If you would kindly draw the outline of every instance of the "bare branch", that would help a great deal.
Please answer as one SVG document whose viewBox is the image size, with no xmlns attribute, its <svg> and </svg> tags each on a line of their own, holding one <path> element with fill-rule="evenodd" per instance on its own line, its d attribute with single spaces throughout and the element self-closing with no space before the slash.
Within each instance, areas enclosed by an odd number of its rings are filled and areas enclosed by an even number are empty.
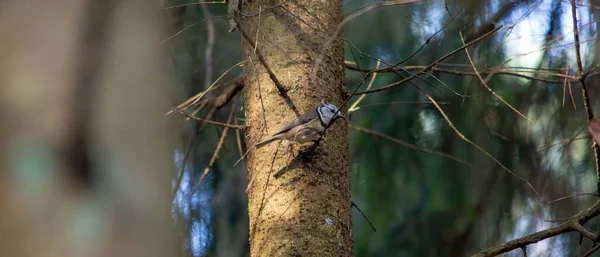
<svg viewBox="0 0 600 257">
<path fill-rule="evenodd" d="M 366 95 L 362 95 L 349 107 L 348 112 L 349 113 L 359 109 L 358 104 L 363 100 Z M 371 78 L 371 80 L 368 85 L 367 88 L 368 91 L 372 86 L 377 76 L 377 73 L 375 73 Z M 376 66 L 376 70 L 377 68 L 378 70 L 381 63 L 378 59 Z"/>
<path fill-rule="evenodd" d="M 585 237 L 595 242 L 598 242 L 600 235 L 585 229 L 582 225 L 600 214 L 600 201 L 598 201 L 591 207 L 582 211 L 570 219 L 559 225 L 551 228 L 534 233 L 524 237 L 520 238 L 492 247 L 471 256 L 474 257 L 487 257 L 499 255 L 543 240 L 549 238 L 570 232 L 576 231 Z"/>
<path fill-rule="evenodd" d="M 589 97 L 587 86 L 585 80 L 586 77 L 584 73 L 581 56 L 580 43 L 577 20 L 577 12 L 575 0 L 570 0 L 571 4 L 572 18 L 574 27 L 573 31 L 575 43 L 576 58 L 577 68 L 577 72 L 581 85 L 581 89 L 583 98 L 584 106 L 586 113 L 588 123 L 594 119 L 594 116 Z M 594 152 L 594 156 L 596 169 L 597 181 L 597 189 L 600 194 L 600 148 L 595 140 L 593 140 L 592 145 Z"/>
<path fill-rule="evenodd" d="M 213 97 L 209 99 L 204 100 L 204 103 L 209 106 L 214 108 L 219 109 L 231 101 L 244 87 L 243 77 L 241 76 L 237 79 L 230 83 L 232 84 L 227 85 L 224 91 L 220 93 L 217 97 Z"/>
<path fill-rule="evenodd" d="M 563 74 L 544 72 L 542 74 L 564 79 L 562 80 L 553 80 L 535 77 L 528 75 L 522 73 L 532 73 L 529 71 L 514 71 L 507 68 L 500 67 L 498 68 L 486 68 L 479 71 L 479 74 L 484 75 L 506 75 L 538 81 L 543 82 L 555 84 L 560 84 L 565 83 L 572 80 L 577 80 L 577 78 L 573 77 Z M 422 70 L 428 66 L 407 66 L 396 68 L 374 69 L 363 69 L 353 66 L 347 60 L 345 67 L 350 70 L 362 72 L 385 73 L 394 73 L 399 71 L 408 70 Z M 444 73 L 457 75 L 461 75 L 476 76 L 475 72 L 464 71 L 437 67 L 433 67 L 428 70 Z"/>
<path fill-rule="evenodd" d="M 592 255 L 594 253 L 599 249 L 600 249 L 600 244 L 595 245 L 592 249 L 591 249 L 584 254 L 583 257 L 588 257 Z"/>
<path fill-rule="evenodd" d="M 207 123 L 201 122 L 195 126 L 194 133 L 187 146 L 183 159 L 181 163 L 181 168 L 178 174 L 175 185 L 172 191 L 172 202 L 174 201 L 181 185 L 188 159 L 194 144 L 197 138 L 200 133 L 205 127 Z M 215 108 L 212 108 L 206 116 L 205 119 L 206 120 L 211 117 L 215 110 Z"/>
<path fill-rule="evenodd" d="M 236 64 L 227 70 L 218 78 L 214 81 L 212 85 L 205 90 L 191 97 L 166 113 L 165 116 L 167 116 L 174 113 L 175 112 L 180 112 L 185 110 L 190 107 L 195 105 L 200 102 L 200 99 L 206 94 L 215 88 L 217 88 L 215 86 L 225 75 L 236 67 L 242 65 L 248 61 L 247 59 Z M 243 87 L 243 84 L 240 79 L 233 83 L 239 83 L 235 85 Z"/>
<path fill-rule="evenodd" d="M 354 207 L 356 208 L 363 217 L 368 223 L 374 232 L 376 232 L 376 229 L 371 222 L 363 212 L 354 202 L 355 201 L 351 201 L 351 208 Z"/>
<path fill-rule="evenodd" d="M 188 118 L 204 122 L 209 124 L 223 127 L 227 128 L 240 130 L 244 131 L 246 128 L 246 126 L 242 125 L 235 125 L 227 123 L 222 123 L 206 119 L 203 119 L 186 113 L 182 111 L 179 113 Z"/>
<path fill-rule="evenodd" d="M 207 21 L 207 19 L 204 19 L 200 20 L 191 24 L 177 32 L 176 33 L 161 41 L 160 43 L 164 43 L 176 37 L 187 30 L 188 29 L 202 22 Z M 221 15 L 222 16 L 214 16 L 209 19 L 212 19 L 220 17 L 225 17 Z"/>
<path fill-rule="evenodd" d="M 459 158 L 443 152 L 437 151 L 430 149 L 420 147 L 400 140 L 382 133 L 365 128 L 360 127 L 352 125 L 349 125 L 350 128 L 361 132 L 370 134 L 384 138 L 402 146 L 418 151 L 440 156 L 453 160 L 468 166 L 471 168 L 476 168 L 473 164 Z"/>
<path fill-rule="evenodd" d="M 212 80 L 213 64 L 213 52 L 216 39 L 215 40 L 216 36 L 214 24 L 212 16 L 206 5 L 201 5 L 201 9 L 203 14 L 207 22 L 206 24 L 207 30 L 207 43 L 204 54 L 205 54 L 205 88 L 208 88 L 210 85 Z"/>
<path fill-rule="evenodd" d="M 579 194 L 575 194 L 558 198 L 554 200 L 549 201 L 545 204 L 548 205 L 553 204 L 557 202 L 576 197 L 583 196 L 593 196 L 600 197 L 600 195 L 592 193 L 581 193 Z"/>
<path fill-rule="evenodd" d="M 576 138 L 577 135 L 574 136 L 574 137 L 561 140 L 557 142 L 542 146 L 539 147 L 535 150 L 539 151 L 547 149 L 553 147 L 557 145 L 566 145 L 571 143 L 574 141 L 585 139 L 589 139 L 590 137 L 588 136 Z"/>
<path fill-rule="evenodd" d="M 465 136 L 456 128 L 443 110 L 440 106 L 435 99 L 432 98 L 428 93 L 422 92 L 435 106 L 443 117 L 446 122 L 455 132 L 462 140 L 472 145 L 484 154 L 490 158 L 506 171 L 513 176 L 520 180 L 524 181 L 532 191 L 536 194 L 539 199 L 540 196 L 537 191 L 529 181 L 513 172 L 505 166 L 498 160 L 480 146 L 476 144 L 469 139 Z"/>
<path fill-rule="evenodd" d="M 488 86 L 486 82 L 481 76 L 478 71 L 467 48 L 465 47 L 464 49 L 468 60 L 476 76 L 480 81 L 483 86 L 491 93 L 503 103 L 520 116 L 526 120 L 530 122 L 534 122 L 532 120 L 527 117 L 519 111 L 509 103 L 507 102 Z M 456 23 L 455 22 L 455 26 L 456 26 L 458 31 L 459 37 L 464 47 L 465 44 L 466 46 L 465 40 L 462 34 L 462 32 Z M 454 16 L 450 11 L 446 3 L 445 8 L 448 13 L 452 18 L 452 20 L 454 20 Z"/>
<path fill-rule="evenodd" d="M 229 128 L 225 127 L 223 130 L 222 134 L 215 150 L 210 160 L 209 164 L 204 170 L 198 182 L 195 186 L 191 192 L 195 192 L 201 185 L 204 179 L 214 164 L 222 147 L 227 134 Z M 231 123 L 233 117 L 235 112 L 235 109 L 237 105 L 237 97 L 233 102 L 232 106 L 227 122 L 227 123 Z"/>
<path fill-rule="evenodd" d="M 421 0 L 393 0 L 374 4 L 361 8 L 346 16 L 343 21 L 338 24 L 335 30 L 329 38 L 329 40 L 325 43 L 321 49 L 321 53 L 318 57 L 312 69 L 310 77 L 310 81 L 314 83 L 316 81 L 317 75 L 318 70 L 323 58 L 331 45 L 341 31 L 344 25 L 350 21 L 364 13 L 376 8 L 380 7 L 391 6 L 410 3 L 419 1 Z"/>
<path fill-rule="evenodd" d="M 432 104 L 431 102 L 427 101 L 392 101 L 388 102 L 383 102 L 370 104 L 358 106 L 351 112 L 353 112 L 357 111 L 361 109 L 370 107 L 386 105 L 403 104 Z M 443 105 L 447 105 L 451 103 L 449 102 L 438 102 L 438 104 Z"/>
<path fill-rule="evenodd" d="M 203 1 L 205 2 L 199 1 L 194 3 L 190 3 L 177 5 L 163 7 L 163 9 L 169 9 L 185 7 L 190 6 L 198 5 L 213 4 L 226 4 L 227 1 L 225 0 L 221 1 Z"/>
<path fill-rule="evenodd" d="M 446 59 L 460 51 L 486 38 L 499 30 L 503 27 L 501 24 L 500 26 L 478 38 L 462 46 L 439 58 L 424 68 L 420 70 L 416 73 L 404 79 L 376 89 L 366 90 L 353 93 L 353 95 L 367 94 L 372 93 L 383 91 L 395 87 L 416 77 L 420 74 L 425 72 L 429 70 L 438 64 L 442 61 Z"/>
<path fill-rule="evenodd" d="M 582 63 L 580 49 L 580 45 L 578 29 L 577 13 L 576 8 L 575 0 L 570 0 L 571 4 L 572 15 L 573 25 L 574 26 L 573 31 L 575 42 L 576 56 L 576 60 L 578 71 L 578 75 L 581 79 L 584 75 L 583 67 Z"/>
<path fill-rule="evenodd" d="M 466 41 L 469 41 L 480 36 L 493 29 L 500 20 L 507 16 L 511 14 L 514 9 L 518 7 L 518 6 L 527 2 L 527 0 L 517 0 L 508 2 L 503 5 L 491 18 L 488 22 L 479 27 L 479 30 L 466 37 Z"/>
</svg>

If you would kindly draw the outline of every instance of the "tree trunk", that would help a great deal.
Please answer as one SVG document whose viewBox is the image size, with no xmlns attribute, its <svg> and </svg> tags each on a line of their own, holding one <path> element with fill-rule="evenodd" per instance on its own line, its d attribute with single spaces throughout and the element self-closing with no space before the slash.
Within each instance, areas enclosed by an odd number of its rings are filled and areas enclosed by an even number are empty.
<svg viewBox="0 0 600 257">
<path fill-rule="evenodd" d="M 320 145 L 311 152 L 306 152 L 298 157 L 300 151 L 309 149 L 311 144 L 301 145 L 284 141 L 276 141 L 259 149 L 252 149 L 248 156 L 249 186 L 250 256 L 352 256 L 351 214 L 349 166 L 350 162 L 348 137 L 346 121 L 339 119 L 328 129 Z M 342 41 L 337 39 L 323 52 L 323 43 L 328 41 L 342 19 L 342 1 L 287 1 L 279 7 L 273 7 L 272 1 L 256 0 L 242 5 L 238 21 L 242 29 L 244 51 L 248 62 L 244 69 L 246 123 L 248 127 L 246 138 L 249 147 L 266 138 L 307 110 L 315 110 L 322 98 L 340 107 L 345 97 Z M 319 68 L 316 81 L 310 81 L 310 74 L 315 62 L 323 53 L 324 55 Z M 275 77 L 270 76 L 260 56 L 264 57 L 264 61 Z M 278 90 L 275 80 L 280 82 L 285 92 Z"/>
</svg>

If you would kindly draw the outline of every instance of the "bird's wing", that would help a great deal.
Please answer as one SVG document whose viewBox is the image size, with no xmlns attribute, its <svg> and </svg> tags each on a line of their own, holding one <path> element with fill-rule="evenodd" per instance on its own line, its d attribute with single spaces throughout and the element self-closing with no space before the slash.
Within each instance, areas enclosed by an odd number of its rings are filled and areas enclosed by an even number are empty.
<svg viewBox="0 0 600 257">
<path fill-rule="evenodd" d="M 319 117 L 317 112 L 315 108 L 315 110 L 309 111 L 305 113 L 296 119 L 285 126 L 277 132 L 274 135 L 274 136 L 285 132 L 296 126 L 307 123 L 312 120 L 320 118 Z"/>
</svg>

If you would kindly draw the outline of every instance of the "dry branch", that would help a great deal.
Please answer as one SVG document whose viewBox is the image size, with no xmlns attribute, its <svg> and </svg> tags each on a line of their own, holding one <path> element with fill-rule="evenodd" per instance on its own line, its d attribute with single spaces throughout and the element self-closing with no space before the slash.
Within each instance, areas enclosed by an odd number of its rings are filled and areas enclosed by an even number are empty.
<svg viewBox="0 0 600 257">
<path fill-rule="evenodd" d="M 464 160 L 446 153 L 425 148 L 420 147 L 416 145 L 405 142 L 385 134 L 365 128 L 360 127 L 352 125 L 349 125 L 350 128 L 361 132 L 374 135 L 383 138 L 392 142 L 411 149 L 439 156 L 453 160 L 460 163 L 468 166 L 471 168 L 475 168 L 474 165 Z"/>
<path fill-rule="evenodd" d="M 201 121 L 209 124 L 223 127 L 228 128 L 240 130 L 244 131 L 246 128 L 246 126 L 242 125 L 237 125 L 226 123 L 217 122 L 212 120 L 204 119 L 188 114 L 182 111 L 181 114 L 186 117 L 192 119 L 199 121 Z"/>
<path fill-rule="evenodd" d="M 209 174 L 210 170 L 218 157 L 220 150 L 221 150 L 229 128 L 225 127 L 220 138 L 216 148 L 211 158 L 208 166 L 204 169 L 202 174 L 198 182 L 192 190 L 192 193 L 196 191 L 201 185 L 205 177 Z M 237 105 L 237 98 L 235 98 L 233 103 L 231 109 L 227 122 L 227 123 L 231 123 L 232 120 L 235 112 L 235 109 Z"/>
<path fill-rule="evenodd" d="M 572 80 L 577 80 L 577 78 L 569 76 L 564 74 L 552 73 L 542 73 L 545 75 L 562 79 L 563 80 L 553 80 L 535 77 L 529 75 L 523 74 L 526 71 L 514 71 L 509 68 L 501 67 L 496 68 L 486 68 L 479 71 L 479 74 L 488 76 L 491 75 L 507 75 L 542 82 L 554 84 L 562 84 Z M 428 66 L 407 66 L 395 68 L 373 69 L 358 68 L 352 65 L 347 62 L 345 67 L 350 70 L 362 72 L 385 73 L 393 73 L 405 70 L 422 70 Z M 444 73 L 458 75 L 476 76 L 476 73 L 467 71 L 457 70 L 437 67 L 433 67 L 428 70 Z"/>
<path fill-rule="evenodd" d="M 227 0 L 222 0 L 224 1 L 200 1 L 193 3 L 182 4 L 169 6 L 163 7 L 163 9 L 169 9 L 185 7 L 190 6 L 208 4 L 226 4 Z"/>
<path fill-rule="evenodd" d="M 575 43 L 577 70 L 578 77 L 581 84 L 581 88 L 584 105 L 584 108 L 586 112 L 587 121 L 589 122 L 593 120 L 594 116 L 589 97 L 587 86 L 585 81 L 586 77 L 584 73 L 581 56 L 580 43 L 577 20 L 577 11 L 576 7 L 575 0 L 570 0 L 571 4 L 572 17 L 574 29 L 573 31 Z M 596 170 L 597 182 L 597 189 L 600 194 L 600 148 L 595 140 L 593 141 L 592 146 L 594 150 L 594 158 Z"/>
<path fill-rule="evenodd" d="M 576 231 L 581 235 L 595 242 L 600 241 L 600 236 L 598 233 L 592 232 L 583 227 L 588 221 L 600 214 L 600 201 L 598 201 L 591 207 L 582 211 L 573 217 L 557 226 L 531 234 L 527 236 L 520 238 L 492 247 L 471 256 L 474 257 L 489 257 L 498 255 L 541 241 L 545 239 Z"/>
<path fill-rule="evenodd" d="M 310 81 L 315 82 L 317 77 L 317 73 L 319 70 L 320 65 L 326 52 L 329 51 L 329 48 L 338 36 L 342 29 L 345 24 L 359 16 L 373 9 L 381 7 L 392 6 L 411 3 L 421 1 L 419 0 L 392 0 L 388 1 L 374 4 L 361 8 L 357 10 L 345 17 L 343 21 L 338 24 L 335 30 L 321 49 L 321 53 L 315 62 L 312 69 L 310 76 Z"/>
<path fill-rule="evenodd" d="M 416 73 L 404 79 L 376 89 L 366 90 L 353 93 L 353 95 L 367 94 L 387 90 L 391 88 L 395 87 L 416 77 L 420 74 L 425 72 L 429 70 L 444 60 L 464 49 L 484 39 L 501 29 L 504 26 L 499 26 L 493 30 L 474 40 L 462 46 L 439 58 L 424 68 L 420 70 Z M 376 70 L 372 72 L 377 72 Z"/>
<path fill-rule="evenodd" d="M 184 174 L 188 159 L 190 155 L 195 142 L 200 133 L 205 127 L 207 123 L 203 122 L 199 122 L 195 127 L 193 136 L 188 143 L 184 156 L 180 165 L 181 165 L 180 171 L 178 173 L 175 185 L 172 191 L 172 203 L 176 199 Z M 212 108 L 205 117 L 205 120 L 209 119 L 213 114 L 216 108 Z"/>
<path fill-rule="evenodd" d="M 494 91 L 487 85 L 486 80 L 484 80 L 478 71 L 467 48 L 465 47 L 464 49 L 468 60 L 476 76 L 484 87 L 497 98 L 503 103 L 520 116 L 526 120 L 530 122 L 532 122 L 532 120 L 527 117 L 510 104 L 507 102 Z M 458 24 L 454 23 L 457 28 L 459 37 L 463 46 L 466 45 L 465 40 L 459 27 Z M 449 10 L 447 5 L 445 5 L 446 9 L 446 10 L 451 17 L 453 21 L 455 20 L 454 16 Z M 493 74 L 490 74 L 490 78 L 491 76 Z"/>
<path fill-rule="evenodd" d="M 205 90 L 191 97 L 170 110 L 164 116 L 168 116 L 176 112 L 180 112 L 185 110 L 200 103 L 202 103 L 201 98 L 206 94 L 219 87 L 220 86 L 215 86 L 225 75 L 236 67 L 240 66 L 247 62 L 247 59 L 238 63 L 231 67 L 222 74 L 221 74 L 219 78 L 213 82 L 213 84 Z M 230 97 L 225 99 L 225 101 L 220 107 L 226 104 L 235 94 L 244 87 L 241 77 L 233 82 L 233 85 L 232 90 L 225 90 L 225 92 L 229 92 L 231 93 Z M 232 84 L 227 84 L 226 87 L 229 88 Z"/>
<path fill-rule="evenodd" d="M 225 87 L 222 92 L 221 92 L 216 96 L 212 96 L 206 99 L 199 102 L 201 104 L 214 108 L 218 110 L 230 102 L 244 87 L 243 78 L 240 76 L 232 82 L 228 83 Z"/>
<path fill-rule="evenodd" d="M 358 104 L 363 100 L 366 95 L 362 95 L 349 107 L 347 112 L 350 113 L 354 111 L 359 109 Z M 375 73 L 371 78 L 371 80 L 368 85 L 367 88 L 368 91 L 372 86 L 377 76 L 377 73 Z M 381 63 L 378 59 L 376 66 L 376 69 L 378 69 Z"/>
<path fill-rule="evenodd" d="M 496 163 L 503 169 L 516 178 L 525 182 L 531 190 L 535 193 L 539 199 L 540 195 L 530 182 L 524 178 L 518 175 L 509 169 L 505 166 L 491 154 L 475 143 L 469 139 L 457 129 L 437 102 L 437 101 L 428 94 L 424 92 L 422 93 L 431 101 L 443 117 L 446 122 L 461 139 L 466 142 L 472 145 L 476 148 L 481 152 L 490 158 Z"/>
<path fill-rule="evenodd" d="M 474 38 L 477 38 L 494 28 L 500 20 L 511 14 L 515 8 L 519 7 L 519 5 L 529 2 L 526 0 L 514 0 L 516 1 L 507 2 L 492 16 L 488 22 L 479 27 L 478 31 L 477 31 L 466 37 L 466 41 L 470 41 Z"/>
</svg>

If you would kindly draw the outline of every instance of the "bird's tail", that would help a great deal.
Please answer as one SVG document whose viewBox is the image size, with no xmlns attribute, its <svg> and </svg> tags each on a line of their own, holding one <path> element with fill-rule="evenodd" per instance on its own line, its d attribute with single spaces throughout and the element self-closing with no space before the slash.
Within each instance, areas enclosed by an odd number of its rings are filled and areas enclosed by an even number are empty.
<svg viewBox="0 0 600 257">
<path fill-rule="evenodd" d="M 280 138 L 273 136 L 275 137 L 272 137 L 256 144 L 256 148 L 261 148 L 261 147 L 270 143 Z"/>
<path fill-rule="evenodd" d="M 247 151 L 243 154 L 241 158 L 235 162 L 233 166 L 235 167 L 240 161 L 244 159 L 251 149 L 255 148 L 259 148 L 272 142 L 280 138 L 276 137 L 272 137 L 268 139 L 267 139 L 256 144 L 247 149 Z"/>
</svg>

